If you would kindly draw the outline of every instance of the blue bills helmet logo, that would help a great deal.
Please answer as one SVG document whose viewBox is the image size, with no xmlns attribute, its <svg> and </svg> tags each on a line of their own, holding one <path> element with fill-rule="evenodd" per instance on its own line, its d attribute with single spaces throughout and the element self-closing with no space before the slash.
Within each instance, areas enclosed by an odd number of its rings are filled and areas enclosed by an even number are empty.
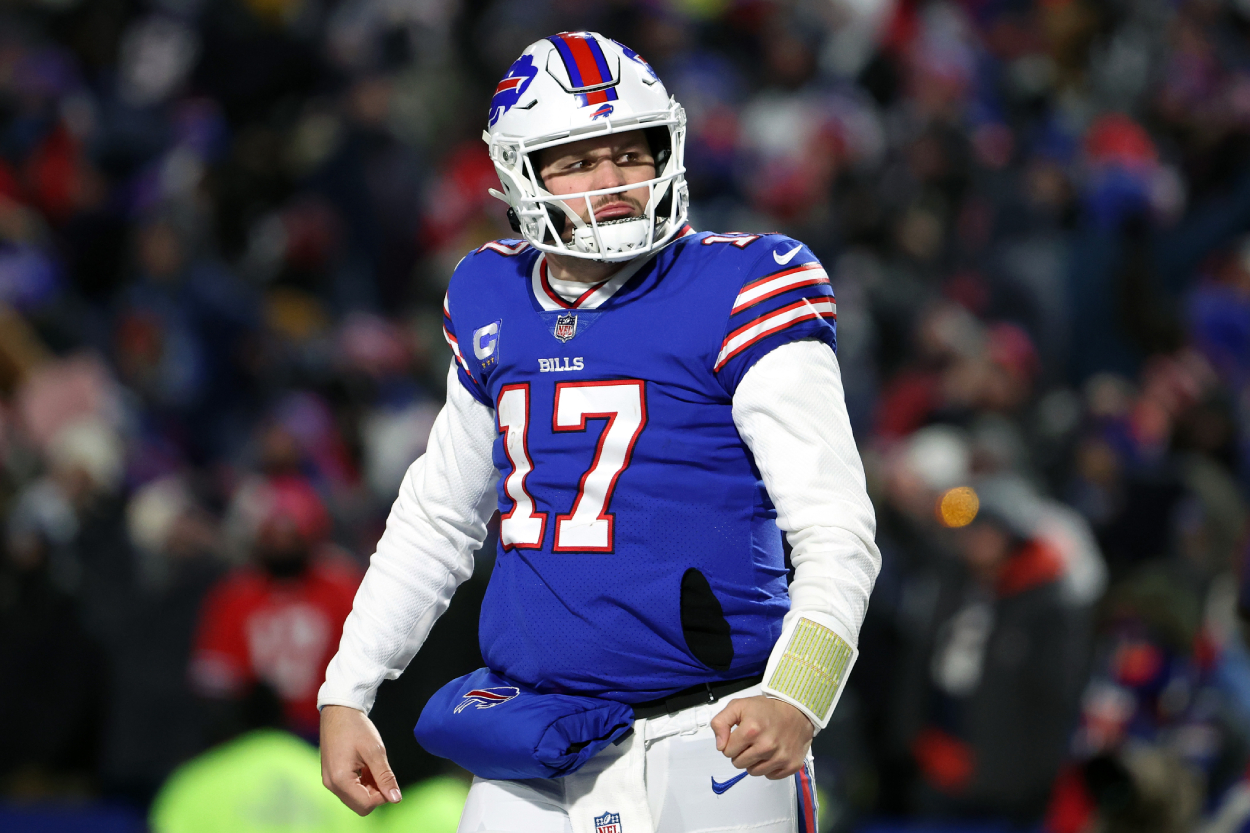
<svg viewBox="0 0 1250 833">
<path fill-rule="evenodd" d="M 491 708 L 506 702 L 518 696 L 520 690 L 515 687 L 494 687 L 488 688 L 471 690 L 463 695 L 464 699 L 452 712 L 457 714 L 472 705 L 479 709 Z"/>
<path fill-rule="evenodd" d="M 604 104 L 590 116 L 592 120 L 602 117 L 608 117 L 613 111 L 613 105 L 609 104 Z"/>
<path fill-rule="evenodd" d="M 576 334 L 577 324 L 577 317 L 574 313 L 558 315 L 554 330 L 554 334 L 556 338 L 563 342 L 567 342 L 573 338 Z"/>
<path fill-rule="evenodd" d="M 607 812 L 594 818 L 595 833 L 622 833 L 622 827 L 620 821 L 620 814 Z"/>
<path fill-rule="evenodd" d="M 503 114 L 517 103 L 537 74 L 537 70 L 533 62 L 533 55 L 523 54 L 511 67 L 506 75 L 498 84 L 490 104 L 488 126 L 493 126 Z"/>
</svg>

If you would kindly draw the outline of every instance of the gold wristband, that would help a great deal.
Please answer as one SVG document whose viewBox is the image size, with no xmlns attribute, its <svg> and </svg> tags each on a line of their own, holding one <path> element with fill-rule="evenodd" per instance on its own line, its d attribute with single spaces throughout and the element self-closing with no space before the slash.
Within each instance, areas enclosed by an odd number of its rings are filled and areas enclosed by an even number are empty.
<svg viewBox="0 0 1250 833">
<path fill-rule="evenodd" d="M 808 619 L 800 618 L 780 660 L 770 678 L 765 684 L 771 690 L 793 700 L 818 717 L 822 722 L 826 719 L 856 653 L 849 644 L 830 629 Z"/>
</svg>

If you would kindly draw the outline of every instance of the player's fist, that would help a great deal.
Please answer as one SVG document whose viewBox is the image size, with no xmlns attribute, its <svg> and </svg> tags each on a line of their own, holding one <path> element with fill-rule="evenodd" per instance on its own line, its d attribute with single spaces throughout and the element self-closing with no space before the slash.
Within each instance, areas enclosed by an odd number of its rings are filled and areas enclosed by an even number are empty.
<svg viewBox="0 0 1250 833">
<path fill-rule="evenodd" d="M 382 739 L 370 719 L 362 711 L 344 706 L 324 706 L 320 716 L 321 762 L 323 784 L 347 806 L 363 817 L 383 803 L 399 803 L 401 797 L 396 778 L 389 765 Z"/>
<path fill-rule="evenodd" d="M 774 780 L 792 776 L 803 766 L 815 730 L 810 720 L 796 708 L 780 700 L 760 695 L 732 700 L 710 723 L 715 735 L 717 749 L 731 759 L 734 766 L 756 776 L 762 775 Z"/>
</svg>

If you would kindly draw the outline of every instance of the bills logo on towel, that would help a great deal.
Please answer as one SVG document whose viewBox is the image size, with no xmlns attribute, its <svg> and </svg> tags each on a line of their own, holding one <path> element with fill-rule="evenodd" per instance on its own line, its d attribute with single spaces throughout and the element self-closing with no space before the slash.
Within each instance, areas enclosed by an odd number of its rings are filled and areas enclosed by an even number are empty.
<svg viewBox="0 0 1250 833">
<path fill-rule="evenodd" d="M 514 698 L 519 695 L 519 689 L 515 687 L 495 687 L 491 688 L 475 689 L 464 694 L 462 702 L 454 708 L 453 713 L 458 714 L 472 704 L 478 709 L 491 708 Z"/>
<path fill-rule="evenodd" d="M 604 815 L 594 817 L 595 833 L 622 833 L 622 828 L 620 822 L 620 814 L 607 812 Z"/>
</svg>

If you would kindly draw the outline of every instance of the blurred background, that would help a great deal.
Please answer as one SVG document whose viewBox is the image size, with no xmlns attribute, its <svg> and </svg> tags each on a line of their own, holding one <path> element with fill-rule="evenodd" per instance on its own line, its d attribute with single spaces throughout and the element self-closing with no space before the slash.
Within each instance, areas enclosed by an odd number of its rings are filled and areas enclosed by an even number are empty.
<svg viewBox="0 0 1250 833">
<path fill-rule="evenodd" d="M 493 86 L 527 43 L 560 30 L 594 29 L 638 49 L 687 109 L 691 220 L 697 230 L 786 232 L 808 243 L 829 269 L 839 301 L 839 351 L 849 408 L 878 513 L 883 563 L 848 692 L 815 744 L 823 831 L 1244 831 L 1250 814 L 1250 656 L 1245 639 L 1250 471 L 1250 0 L 15 0 L 0 7 L 0 829 L 18 831 L 453 830 L 467 781 L 416 746 L 409 732 L 426 697 L 448 680 L 480 665 L 475 619 L 493 559 L 493 542 L 405 677 L 383 686 L 375 712 L 407 799 L 359 821 L 319 786 L 314 695 L 404 470 L 423 450 L 449 363 L 438 312 L 451 268 L 468 250 L 509 233 L 480 135 Z"/>
</svg>

